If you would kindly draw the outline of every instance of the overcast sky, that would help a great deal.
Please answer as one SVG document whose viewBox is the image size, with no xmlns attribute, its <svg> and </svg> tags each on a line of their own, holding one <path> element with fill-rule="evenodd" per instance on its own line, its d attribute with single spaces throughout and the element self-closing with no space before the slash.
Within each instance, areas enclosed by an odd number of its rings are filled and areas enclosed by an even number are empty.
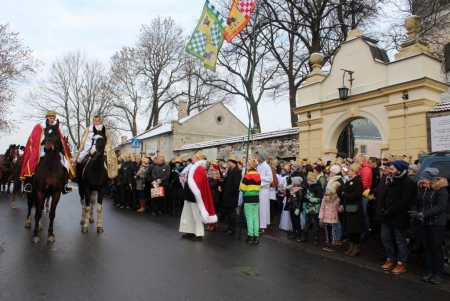
<svg viewBox="0 0 450 301">
<path fill-rule="evenodd" d="M 142 24 L 148 24 L 158 15 L 171 17 L 184 28 L 187 34 L 191 33 L 195 27 L 204 5 L 205 0 L 70 0 L 22 0 L 16 1 L 2 0 L 0 8 L 0 24 L 9 23 L 10 30 L 17 32 L 25 45 L 31 49 L 35 58 L 44 62 L 45 66 L 38 77 L 45 78 L 47 69 L 55 58 L 62 57 L 65 53 L 79 49 L 87 52 L 90 59 L 98 59 L 107 64 L 110 57 L 123 46 L 133 46 Z M 290 127 L 288 99 L 284 105 L 263 104 L 260 110 L 261 125 L 264 132 L 286 128 Z M 18 131 L 8 136 L 0 136 L 0 152 L 12 143 L 24 145 L 36 121 L 23 120 Z M 230 110 L 247 125 L 248 123 L 246 109 L 244 103 L 238 103 Z M 14 119 L 21 119 L 20 95 L 16 102 Z M 131 133 L 122 133 L 129 136 Z M 26 89 L 22 88 L 21 93 Z"/>
</svg>

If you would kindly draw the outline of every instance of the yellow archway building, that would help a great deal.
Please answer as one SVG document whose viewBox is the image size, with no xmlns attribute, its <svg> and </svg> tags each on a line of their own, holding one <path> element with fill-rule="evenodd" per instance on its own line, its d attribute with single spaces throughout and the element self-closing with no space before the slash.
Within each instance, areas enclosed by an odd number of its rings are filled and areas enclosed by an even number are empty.
<svg viewBox="0 0 450 301">
<path fill-rule="evenodd" d="M 404 24 L 409 37 L 391 63 L 383 49 L 378 48 L 375 41 L 364 36 L 360 29 L 350 31 L 346 42 L 342 44 L 334 59 L 329 75 L 324 74 L 321 69 L 322 58 L 321 54 L 313 54 L 310 59 L 314 70 L 309 74 L 305 83 L 298 91 L 297 98 L 298 107 L 293 110 L 299 117 L 299 139 L 300 149 L 299 153 L 301 158 L 311 158 L 320 157 L 324 160 L 333 160 L 336 156 L 338 139 L 343 129 L 352 121 L 359 118 L 367 118 L 376 125 L 381 135 L 380 148 L 383 154 L 402 155 L 407 153 L 416 154 L 418 150 L 428 149 L 427 141 L 426 112 L 440 102 L 441 95 L 449 87 L 441 82 L 441 63 L 432 58 L 427 45 L 418 39 L 418 30 L 420 26 L 420 18 L 411 15 Z M 343 101 L 339 97 L 338 88 L 344 85 L 350 88 L 348 99 Z M 351 71 L 353 81 L 349 82 L 350 74 L 342 70 Z"/>
</svg>

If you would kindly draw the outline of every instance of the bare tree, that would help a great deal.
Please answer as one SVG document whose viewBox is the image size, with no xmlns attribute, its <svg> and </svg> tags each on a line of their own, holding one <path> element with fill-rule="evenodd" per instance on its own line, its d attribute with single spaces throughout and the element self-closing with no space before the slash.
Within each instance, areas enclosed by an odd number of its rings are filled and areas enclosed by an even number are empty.
<svg viewBox="0 0 450 301">
<path fill-rule="evenodd" d="M 378 13 L 378 5 L 384 1 L 365 0 L 354 3 L 358 7 L 350 7 L 351 1 L 341 0 L 337 1 L 325 0 L 306 1 L 284 0 L 263 0 L 262 5 L 264 21 L 269 34 L 262 36 L 265 42 L 270 46 L 271 52 L 278 63 L 284 75 L 289 94 L 290 109 L 297 107 L 297 90 L 306 79 L 307 74 L 312 70 L 309 60 L 310 55 L 317 52 L 323 54 L 323 65 L 330 64 L 341 43 L 345 41 L 350 26 L 345 18 L 350 16 L 350 10 L 354 8 L 355 20 L 354 26 L 362 29 L 371 24 Z M 298 118 L 291 110 L 291 126 L 296 126 Z"/>
<path fill-rule="evenodd" d="M 24 46 L 18 37 L 19 33 L 10 31 L 9 25 L 0 24 L 0 132 L 7 133 L 11 132 L 14 128 L 14 122 L 9 119 L 9 118 L 18 86 L 26 82 L 31 77 L 35 76 L 42 64 L 40 61 L 35 60 L 32 56 L 32 52 L 29 48 Z"/>
<path fill-rule="evenodd" d="M 395 19 L 387 17 L 387 29 L 383 34 L 386 46 L 391 50 L 399 50 L 402 44 L 407 38 L 406 32 L 404 28 L 404 23 L 406 18 L 411 15 L 418 15 L 422 20 L 422 24 L 420 32 L 420 39 L 428 43 L 433 54 L 438 60 L 444 60 L 444 48 L 449 42 L 448 28 L 450 27 L 450 10 L 447 5 L 449 2 L 445 0 L 430 0 L 426 1 L 412 0 L 391 0 L 390 2 L 393 6 L 391 15 L 396 15 Z"/>
<path fill-rule="evenodd" d="M 104 118 L 104 123 L 108 124 L 113 132 L 117 124 L 115 121 L 116 113 L 112 104 L 111 90 L 105 66 L 98 61 L 88 61 L 86 53 L 79 51 L 74 52 L 70 52 L 61 58 L 58 58 L 53 62 L 46 79 L 42 80 L 25 96 L 24 101 L 27 111 L 26 118 L 35 119 L 42 119 L 43 112 L 50 109 L 56 111 L 61 123 L 67 126 L 67 133 L 72 143 L 77 149 L 80 145 L 83 132 L 90 124 L 94 116 L 98 115 Z"/>
<path fill-rule="evenodd" d="M 116 52 L 111 59 L 111 66 L 110 73 L 112 88 L 112 95 L 114 99 L 114 106 L 120 111 L 119 115 L 122 122 L 127 125 L 128 131 L 129 129 L 134 137 L 138 134 L 138 127 L 137 122 L 138 116 L 141 110 L 142 99 L 146 96 L 145 85 L 143 79 L 143 75 L 139 73 L 139 69 L 136 63 L 136 53 L 135 48 L 123 47 L 120 51 Z"/>
<path fill-rule="evenodd" d="M 161 112 L 164 107 L 177 99 L 182 93 L 177 87 L 177 83 L 183 80 L 183 74 L 180 70 L 184 63 L 184 46 L 186 39 L 182 27 L 175 24 L 174 20 L 169 17 L 163 19 L 159 16 L 153 20 L 149 26 L 143 25 L 136 45 L 137 61 L 139 68 L 139 73 L 145 76 L 145 82 L 149 86 L 150 94 L 150 101 L 147 107 L 147 111 L 149 118 L 146 130 L 158 124 Z"/>
<path fill-rule="evenodd" d="M 193 112 L 200 111 L 209 106 L 220 101 L 224 104 L 231 104 L 234 100 L 224 89 L 220 89 L 210 84 L 217 77 L 216 73 L 211 72 L 204 68 L 203 63 L 196 58 L 186 54 L 185 62 L 180 70 L 183 74 L 183 80 L 178 84 L 183 95 L 187 100 L 187 114 L 189 115 Z M 173 102 L 168 106 L 172 108 L 178 108 L 179 102 Z"/>
</svg>

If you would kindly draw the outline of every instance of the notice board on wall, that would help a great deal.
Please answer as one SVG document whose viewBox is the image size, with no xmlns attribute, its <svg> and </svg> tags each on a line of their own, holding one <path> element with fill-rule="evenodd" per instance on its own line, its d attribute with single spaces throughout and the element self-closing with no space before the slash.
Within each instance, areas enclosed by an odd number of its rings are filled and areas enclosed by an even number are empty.
<svg viewBox="0 0 450 301">
<path fill-rule="evenodd" d="M 443 116 L 437 117 L 430 118 L 430 130 L 431 140 L 431 151 L 436 152 L 434 151 L 450 150 L 450 116 Z"/>
</svg>

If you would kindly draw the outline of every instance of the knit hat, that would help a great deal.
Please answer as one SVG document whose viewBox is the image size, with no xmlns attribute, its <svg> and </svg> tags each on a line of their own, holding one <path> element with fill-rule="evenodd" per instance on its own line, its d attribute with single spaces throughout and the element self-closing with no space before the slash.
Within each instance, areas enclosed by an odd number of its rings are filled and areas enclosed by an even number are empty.
<svg viewBox="0 0 450 301">
<path fill-rule="evenodd" d="M 409 168 L 409 164 L 406 161 L 402 160 L 396 160 L 392 162 L 392 165 L 401 173 Z"/>
<path fill-rule="evenodd" d="M 335 181 L 331 183 L 328 183 L 327 187 L 325 188 L 334 194 L 334 192 L 335 194 L 338 188 L 339 190 L 340 184 L 340 183 L 336 181 Z"/>
<path fill-rule="evenodd" d="M 348 167 L 354 171 L 354 172 L 358 174 L 360 172 L 361 168 L 362 168 L 360 164 L 356 163 L 354 163 Z"/>
<path fill-rule="evenodd" d="M 427 167 L 422 173 L 420 178 L 428 181 L 433 182 L 437 180 L 436 178 L 439 174 L 439 170 L 437 168 Z"/>
<path fill-rule="evenodd" d="M 304 167 L 296 161 L 292 164 L 292 167 L 296 167 L 299 171 L 300 170 Z"/>
<path fill-rule="evenodd" d="M 295 184 L 299 186 L 301 185 L 303 181 L 302 177 L 295 177 L 291 178 L 291 180 L 292 184 Z"/>
<path fill-rule="evenodd" d="M 331 172 L 335 174 L 337 174 L 341 172 L 341 168 L 337 165 L 334 165 L 330 167 L 330 172 Z"/>
<path fill-rule="evenodd" d="M 414 164 L 410 164 L 409 167 L 409 169 L 412 169 L 416 174 L 419 170 L 418 166 Z"/>
<path fill-rule="evenodd" d="M 321 173 L 322 171 L 322 166 L 320 165 L 315 165 L 314 168 L 315 171 L 316 169 L 317 173 Z"/>
</svg>

